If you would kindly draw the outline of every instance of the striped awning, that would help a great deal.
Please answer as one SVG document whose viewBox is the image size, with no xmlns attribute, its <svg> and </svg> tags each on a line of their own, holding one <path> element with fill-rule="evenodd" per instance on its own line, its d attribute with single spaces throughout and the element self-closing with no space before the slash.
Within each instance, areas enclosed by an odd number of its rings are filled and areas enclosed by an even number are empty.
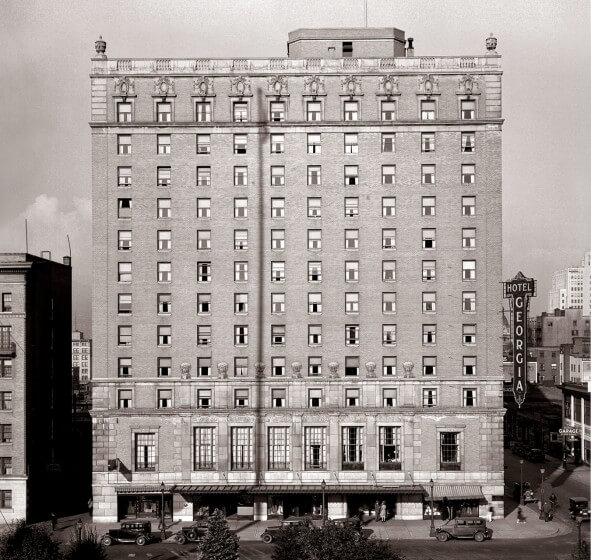
<svg viewBox="0 0 591 560">
<path fill-rule="evenodd" d="M 484 499 L 481 486 L 475 485 L 439 485 L 435 484 L 433 490 L 433 499 L 441 499 L 445 498 L 449 500 L 472 499 Z M 430 487 L 426 485 L 427 500 L 431 497 Z"/>
<path fill-rule="evenodd" d="M 183 494 L 232 494 L 236 493 L 261 494 L 320 494 L 323 490 L 321 485 L 302 484 L 298 485 L 271 485 L 249 486 L 225 485 L 175 485 L 171 491 Z M 383 486 L 369 485 L 345 485 L 327 484 L 323 492 L 329 494 L 416 494 L 425 495 L 425 490 L 422 485 Z"/>
<path fill-rule="evenodd" d="M 141 486 L 127 485 L 120 486 L 116 486 L 115 489 L 117 494 L 161 494 L 162 490 L 160 485 L 145 485 Z M 173 489 L 169 486 L 165 486 L 164 493 L 170 493 Z"/>
<path fill-rule="evenodd" d="M 173 492 L 177 492 L 181 494 L 239 494 L 247 491 L 252 487 L 243 485 L 175 485 L 172 489 Z"/>
</svg>

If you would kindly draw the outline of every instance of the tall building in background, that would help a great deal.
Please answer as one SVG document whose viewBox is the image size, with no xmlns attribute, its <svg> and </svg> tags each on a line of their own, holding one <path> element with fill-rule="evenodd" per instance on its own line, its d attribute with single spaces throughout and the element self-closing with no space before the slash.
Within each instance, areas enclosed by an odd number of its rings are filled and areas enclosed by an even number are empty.
<svg viewBox="0 0 591 560">
<path fill-rule="evenodd" d="M 84 334 L 80 331 L 76 330 L 72 332 L 72 372 L 74 380 L 83 385 L 87 384 L 92 380 L 91 367 L 92 343 L 91 339 L 84 338 Z"/>
<path fill-rule="evenodd" d="M 582 301 L 583 315 L 586 316 L 591 316 L 591 251 L 587 251 L 584 256 L 582 265 L 583 271 L 583 303 Z"/>
<path fill-rule="evenodd" d="M 584 300 L 583 289 L 584 281 L 584 266 L 577 267 L 569 267 L 556 272 L 552 275 L 552 284 L 551 289 L 548 294 L 548 313 L 553 313 L 555 309 L 582 309 Z"/>
<path fill-rule="evenodd" d="M 101 38 L 91 67 L 94 273 L 93 320 L 93 469 L 94 517 L 99 521 L 159 515 L 162 489 L 165 516 L 187 521 L 215 507 L 257 519 L 290 514 L 321 515 L 325 496 L 328 517 L 343 517 L 384 499 L 390 512 L 405 520 L 429 516 L 432 487 L 437 518 L 453 511 L 481 515 L 492 505 L 499 516 L 504 513 L 501 282 L 501 67 L 494 37 L 487 38 L 484 55 L 416 57 L 402 30 L 388 28 L 300 29 L 289 34 L 288 58 L 107 59 Z"/>
<path fill-rule="evenodd" d="M 0 253 L 0 292 L 1 296 L 0 323 L 0 510 L 3 520 L 8 522 L 23 518 L 32 521 L 48 518 L 52 510 L 58 515 L 66 512 L 69 493 L 76 492 L 78 488 L 70 483 L 68 475 L 70 455 L 71 405 L 71 270 L 69 257 L 64 257 L 64 264 L 52 262 L 50 254 L 44 252 L 45 259 L 28 254 Z"/>
</svg>

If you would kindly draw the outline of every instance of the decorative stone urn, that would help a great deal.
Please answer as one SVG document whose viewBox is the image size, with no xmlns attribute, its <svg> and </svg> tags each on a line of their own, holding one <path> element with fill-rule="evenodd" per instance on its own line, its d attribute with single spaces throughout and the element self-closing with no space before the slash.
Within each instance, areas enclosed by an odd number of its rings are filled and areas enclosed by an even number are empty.
<svg viewBox="0 0 591 560">
<path fill-rule="evenodd" d="M 365 365 L 367 372 L 367 377 L 370 378 L 375 378 L 376 376 L 375 371 L 376 367 L 376 363 L 372 361 L 368 361 Z"/>
<path fill-rule="evenodd" d="M 102 36 L 99 36 L 99 38 L 95 43 L 95 48 L 97 56 L 98 57 L 102 58 L 106 58 L 106 43 L 102 38 Z"/>
<path fill-rule="evenodd" d="M 486 47 L 489 54 L 496 54 L 497 40 L 496 36 L 495 38 L 492 32 L 489 36 L 490 37 L 486 38 Z"/>
<path fill-rule="evenodd" d="M 413 376 L 412 371 L 414 367 L 414 363 L 411 361 L 405 361 L 404 363 L 403 361 L 404 378 L 412 378 Z"/>
<path fill-rule="evenodd" d="M 331 378 L 337 378 L 338 376 L 338 366 L 339 366 L 338 362 L 334 361 L 328 363 L 330 373 L 329 376 Z"/>
<path fill-rule="evenodd" d="M 228 365 L 226 362 L 221 362 L 217 364 L 217 368 L 219 376 L 224 379 L 228 378 L 227 377 Z"/>
<path fill-rule="evenodd" d="M 181 379 L 185 380 L 187 379 L 191 379 L 191 373 L 190 375 L 191 369 L 191 364 L 186 362 L 180 363 Z"/>
<path fill-rule="evenodd" d="M 301 378 L 301 371 L 302 365 L 300 362 L 294 361 L 291 365 L 293 377 L 297 378 Z"/>
</svg>

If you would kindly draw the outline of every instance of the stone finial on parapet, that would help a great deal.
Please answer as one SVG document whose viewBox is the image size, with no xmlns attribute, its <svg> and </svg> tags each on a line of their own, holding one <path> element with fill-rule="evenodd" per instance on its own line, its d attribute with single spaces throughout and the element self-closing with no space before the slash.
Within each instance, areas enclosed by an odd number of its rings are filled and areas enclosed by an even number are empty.
<svg viewBox="0 0 591 560">
<path fill-rule="evenodd" d="M 486 54 L 497 54 L 496 52 L 497 42 L 498 42 L 496 37 L 494 37 L 493 33 L 490 33 L 489 37 L 486 38 L 486 46 L 488 53 Z"/>
<path fill-rule="evenodd" d="M 105 55 L 107 43 L 102 39 L 102 36 L 99 36 L 99 38 L 95 43 L 95 48 L 97 56 L 97 57 L 102 58 L 106 58 L 106 53 Z"/>
</svg>

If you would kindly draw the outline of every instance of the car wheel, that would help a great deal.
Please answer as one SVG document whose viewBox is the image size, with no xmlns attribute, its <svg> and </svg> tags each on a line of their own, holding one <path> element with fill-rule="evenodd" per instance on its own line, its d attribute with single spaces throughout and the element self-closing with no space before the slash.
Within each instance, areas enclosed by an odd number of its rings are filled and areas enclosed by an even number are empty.
<svg viewBox="0 0 591 560">
<path fill-rule="evenodd" d="M 144 546 L 146 543 L 146 539 L 143 535 L 139 535 L 136 539 L 136 541 L 135 541 L 138 546 Z"/>
<path fill-rule="evenodd" d="M 435 534 L 438 541 L 443 542 L 447 541 L 449 537 L 448 533 L 442 531 Z"/>
<path fill-rule="evenodd" d="M 485 539 L 485 534 L 479 531 L 477 532 L 476 532 L 474 536 L 474 540 L 478 542 L 483 542 Z"/>
<path fill-rule="evenodd" d="M 271 543 L 273 539 L 271 535 L 269 534 L 264 534 L 262 538 L 263 542 L 267 544 Z"/>
<path fill-rule="evenodd" d="M 176 541 L 181 545 L 185 544 L 187 539 L 184 533 L 179 533 L 181 534 L 176 535 Z"/>
<path fill-rule="evenodd" d="M 106 547 L 111 546 L 113 541 L 112 542 L 112 538 L 109 536 L 104 536 L 101 541 L 102 545 Z"/>
<path fill-rule="evenodd" d="M 194 531 L 189 531 L 187 534 L 187 539 L 191 541 L 193 541 L 197 540 L 197 533 Z"/>
</svg>

